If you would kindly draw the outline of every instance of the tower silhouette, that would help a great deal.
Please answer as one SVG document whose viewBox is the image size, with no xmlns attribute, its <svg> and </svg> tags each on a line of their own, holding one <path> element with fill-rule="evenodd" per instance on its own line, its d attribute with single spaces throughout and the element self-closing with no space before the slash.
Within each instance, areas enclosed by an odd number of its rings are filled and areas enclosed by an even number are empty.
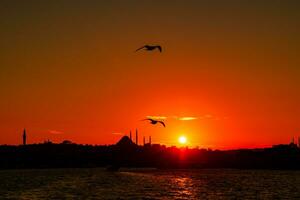
<svg viewBox="0 0 300 200">
<path fill-rule="evenodd" d="M 136 145 L 138 145 L 138 130 L 136 128 Z"/>
<path fill-rule="evenodd" d="M 151 136 L 149 136 L 149 143 L 151 146 Z"/>
<path fill-rule="evenodd" d="M 130 139 L 132 142 L 132 133 L 130 129 Z"/>
<path fill-rule="evenodd" d="M 145 135 L 143 138 L 143 144 L 145 147 L 146 142 L 145 139 Z"/>
<path fill-rule="evenodd" d="M 26 145 L 26 141 L 27 137 L 26 133 L 26 129 L 24 129 L 23 134 L 23 145 Z"/>
</svg>

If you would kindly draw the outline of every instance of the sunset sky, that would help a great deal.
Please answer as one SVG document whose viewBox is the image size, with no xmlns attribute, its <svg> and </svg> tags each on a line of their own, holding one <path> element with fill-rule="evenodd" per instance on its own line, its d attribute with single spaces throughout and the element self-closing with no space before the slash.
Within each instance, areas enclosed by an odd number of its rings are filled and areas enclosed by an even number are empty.
<svg viewBox="0 0 300 200">
<path fill-rule="evenodd" d="M 28 143 L 37 143 L 49 139 L 57 143 L 67 139 L 77 143 L 92 144 L 114 144 L 124 135 L 138 128 L 141 142 L 143 136 L 152 136 L 152 142 L 169 145 L 178 145 L 178 137 L 184 135 L 187 139 L 188 145 L 217 149 L 261 147 L 290 142 L 292 136 L 300 136 L 300 1 L 276 0 L 262 1 L 238 0 L 234 1 L 198 0 L 159 0 L 61 1 L 23 1 L 5 0 L 0 3 L 0 144 L 21 144 L 22 129 L 26 128 L 28 133 Z M 146 44 L 161 44 L 164 52 L 133 51 Z M 152 125 L 142 120 L 148 116 L 163 117 L 167 128 L 158 125 Z"/>
</svg>

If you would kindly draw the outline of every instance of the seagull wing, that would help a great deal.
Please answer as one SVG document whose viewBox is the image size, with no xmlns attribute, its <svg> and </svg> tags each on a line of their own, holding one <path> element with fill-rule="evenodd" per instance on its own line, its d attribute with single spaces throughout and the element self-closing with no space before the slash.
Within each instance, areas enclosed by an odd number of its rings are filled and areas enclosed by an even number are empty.
<svg viewBox="0 0 300 200">
<path fill-rule="evenodd" d="M 134 51 L 136 52 L 146 47 L 144 46 L 141 47 Z"/>
<path fill-rule="evenodd" d="M 157 122 L 161 123 L 164 127 L 166 127 L 164 122 L 160 121 Z"/>
<path fill-rule="evenodd" d="M 162 47 L 161 46 L 157 46 L 157 48 L 158 48 L 161 53 L 162 51 Z"/>
</svg>

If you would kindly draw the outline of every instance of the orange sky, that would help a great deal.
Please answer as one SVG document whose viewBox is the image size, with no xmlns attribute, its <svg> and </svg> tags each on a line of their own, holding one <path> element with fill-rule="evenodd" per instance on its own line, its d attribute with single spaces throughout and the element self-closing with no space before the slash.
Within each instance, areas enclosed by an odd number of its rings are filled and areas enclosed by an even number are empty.
<svg viewBox="0 0 300 200">
<path fill-rule="evenodd" d="M 190 146 L 196 146 L 225 149 L 243 147 L 258 147 L 281 143 L 288 143 L 292 136 L 300 136 L 300 68 L 299 45 L 300 5 L 295 1 L 226 1 L 148 1 L 123 1 L 62 1 L 61 3 L 49 1 L 2 1 L 0 8 L 0 144 L 20 144 L 23 127 L 28 130 L 28 143 L 42 142 L 47 139 L 57 142 L 68 139 L 77 143 L 110 144 L 117 142 L 120 137 L 117 133 L 128 134 L 129 130 L 139 129 L 141 144 L 143 136 L 152 135 L 153 142 L 176 146 L 179 135 L 186 135 Z M 166 116 L 167 128 L 155 126 L 139 121 L 147 116 Z M 164 52 L 142 52 L 134 53 L 135 49 L 147 43 L 163 45 Z M 186 121 L 178 120 L 179 117 L 194 117 L 198 119 Z"/>
</svg>

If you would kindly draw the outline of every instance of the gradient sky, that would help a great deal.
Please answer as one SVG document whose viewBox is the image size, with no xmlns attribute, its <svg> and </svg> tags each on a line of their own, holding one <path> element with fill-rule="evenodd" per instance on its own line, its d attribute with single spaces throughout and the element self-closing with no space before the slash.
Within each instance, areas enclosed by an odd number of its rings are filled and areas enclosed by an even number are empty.
<svg viewBox="0 0 300 200">
<path fill-rule="evenodd" d="M 20 144 L 23 127 L 28 130 L 28 143 L 43 142 L 46 138 L 58 143 L 67 138 L 77 143 L 104 144 L 114 144 L 122 135 L 139 128 L 141 143 L 142 137 L 152 135 L 153 142 L 176 146 L 178 135 L 186 135 L 190 146 L 196 146 L 225 149 L 243 147 L 260 147 L 280 143 L 288 143 L 292 136 L 300 136 L 300 10 L 300 1 L 274 0 L 267 1 L 245 0 L 227 1 L 205 0 L 179 0 L 147 1 L 143 0 L 95 1 L 26 1 L 2 0 L 0 6 L 0 144 Z M 166 116 L 167 129 L 139 121 L 147 116 Z M 134 54 L 134 50 L 147 43 L 163 45 L 164 53 L 140 51 Z M 183 117 L 192 117 L 197 118 L 192 120 L 179 120 Z"/>
</svg>

